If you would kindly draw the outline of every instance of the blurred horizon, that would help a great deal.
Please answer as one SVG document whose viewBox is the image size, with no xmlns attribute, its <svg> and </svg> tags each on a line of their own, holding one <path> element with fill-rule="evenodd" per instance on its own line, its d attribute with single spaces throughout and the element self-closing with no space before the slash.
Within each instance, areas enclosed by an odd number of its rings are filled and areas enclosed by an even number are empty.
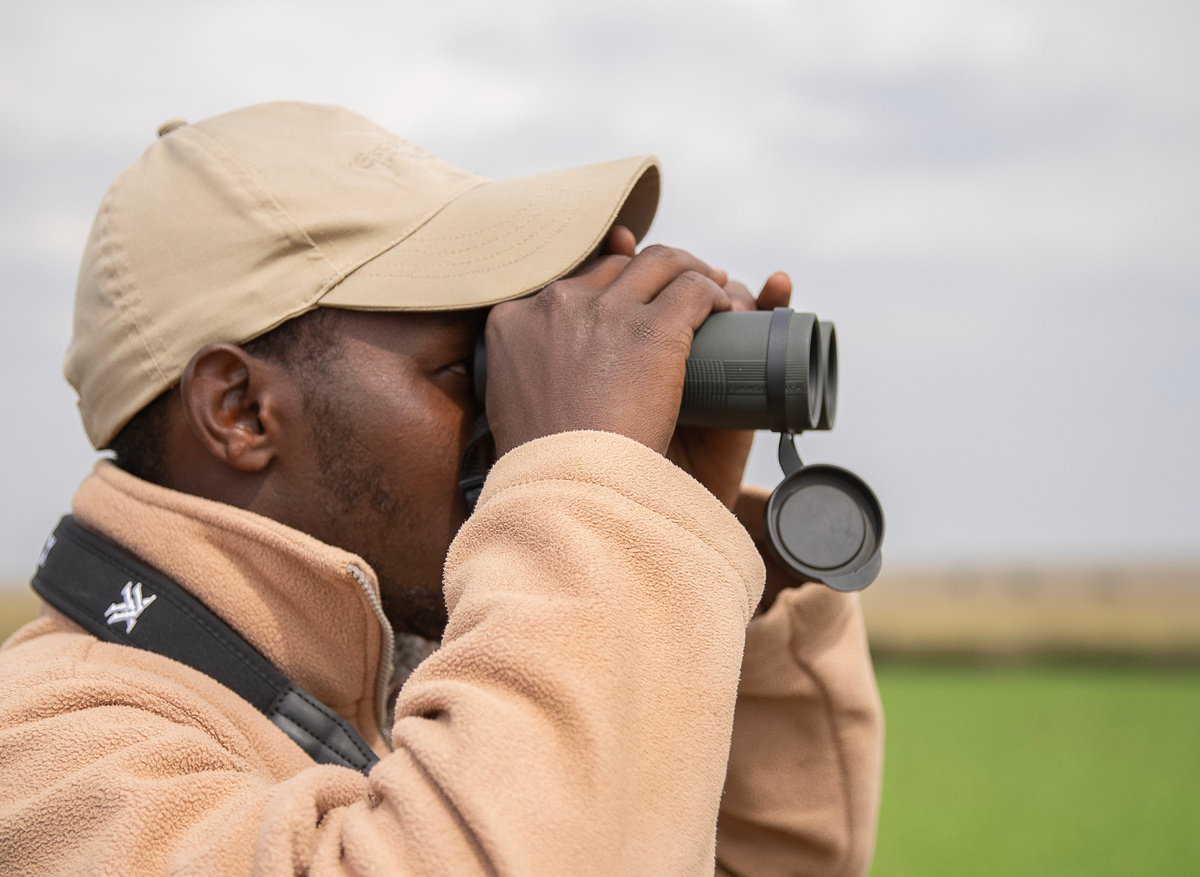
<svg viewBox="0 0 1200 877">
<path fill-rule="evenodd" d="M 1200 668 L 1200 564 L 1149 567 L 951 567 L 916 569 L 885 568 L 877 581 L 860 593 L 864 619 L 873 658 L 885 664 L 931 664 L 936 666 L 1003 667 L 1060 665 L 1159 668 Z M 25 578 L 0 578 L 0 642 L 36 613 L 39 602 Z"/>
<path fill-rule="evenodd" d="M 59 368 L 70 330 L 74 275 L 93 212 L 111 179 L 138 156 L 168 117 L 198 119 L 267 99 L 342 103 L 464 168 L 500 178 L 645 152 L 658 152 L 665 166 L 663 201 L 649 239 L 682 246 L 754 285 L 779 268 L 795 280 L 794 306 L 837 322 L 841 360 L 840 420 L 834 432 L 800 438 L 802 456 L 851 468 L 873 485 L 888 516 L 884 569 L 1200 566 L 1200 247 L 1200 54 L 1194 50 L 1200 7 L 1174 0 L 1135 4 L 1073 0 L 901 0 L 611 3 L 598 7 L 530 2 L 417 5 L 347 2 L 86 3 L 79 1 L 11 6 L 0 41 L 0 261 L 7 277 L 0 337 L 6 426 L 1 443 L 0 578 L 21 580 L 93 459 Z M 779 478 L 772 439 L 758 437 L 747 480 L 769 486 Z"/>
</svg>

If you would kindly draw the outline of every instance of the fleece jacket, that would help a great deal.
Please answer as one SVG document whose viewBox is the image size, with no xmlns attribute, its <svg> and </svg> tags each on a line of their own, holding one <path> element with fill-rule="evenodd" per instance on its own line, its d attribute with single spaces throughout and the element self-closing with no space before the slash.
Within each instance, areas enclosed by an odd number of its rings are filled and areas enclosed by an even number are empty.
<svg viewBox="0 0 1200 877">
<path fill-rule="evenodd" d="M 294 681 L 352 723 L 381 758 L 368 775 L 314 762 L 263 715 L 215 680 L 160 655 L 98 640 L 47 606 L 0 650 L 0 874 L 358 875 L 425 874 L 562 875 L 863 874 L 869 864 L 879 793 L 881 715 L 856 599 L 811 584 L 784 591 L 769 612 L 753 618 L 763 583 L 764 565 L 747 528 L 699 484 L 652 450 L 622 436 L 587 432 L 541 438 L 504 455 L 490 474 L 476 510 L 451 545 L 443 576 L 449 622 L 442 645 L 406 679 L 388 716 L 394 633 L 381 610 L 376 577 L 365 560 L 250 512 L 147 484 L 102 461 L 72 502 L 77 520 L 156 567 L 196 596 Z M 752 531 L 762 497 L 744 497 L 739 512 Z M 137 623 L 154 624 L 151 603 Z"/>
</svg>

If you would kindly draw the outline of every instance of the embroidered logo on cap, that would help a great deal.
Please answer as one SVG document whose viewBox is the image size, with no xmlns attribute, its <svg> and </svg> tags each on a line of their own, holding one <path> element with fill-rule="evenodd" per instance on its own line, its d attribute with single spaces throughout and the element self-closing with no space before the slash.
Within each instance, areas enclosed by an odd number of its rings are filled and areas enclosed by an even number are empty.
<svg viewBox="0 0 1200 877">
<path fill-rule="evenodd" d="M 126 633 L 130 633 L 136 624 L 141 613 L 155 600 L 157 595 L 151 595 L 147 598 L 143 598 L 142 583 L 127 582 L 122 591 L 123 603 L 112 603 L 104 613 L 108 624 L 118 623 L 122 621 L 126 621 Z"/>
</svg>

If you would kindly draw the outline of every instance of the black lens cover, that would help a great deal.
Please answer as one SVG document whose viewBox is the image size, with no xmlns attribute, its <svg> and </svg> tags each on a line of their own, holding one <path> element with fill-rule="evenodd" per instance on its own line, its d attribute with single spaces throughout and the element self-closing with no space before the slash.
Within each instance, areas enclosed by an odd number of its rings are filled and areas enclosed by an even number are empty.
<svg viewBox="0 0 1200 877">
<path fill-rule="evenodd" d="M 875 495 L 862 479 L 847 470 L 827 464 L 806 465 L 793 471 L 772 492 L 765 511 L 765 530 L 770 551 L 777 561 L 799 579 L 822 583 L 841 592 L 863 589 L 876 578 L 880 569 L 884 522 L 881 505 Z"/>
</svg>

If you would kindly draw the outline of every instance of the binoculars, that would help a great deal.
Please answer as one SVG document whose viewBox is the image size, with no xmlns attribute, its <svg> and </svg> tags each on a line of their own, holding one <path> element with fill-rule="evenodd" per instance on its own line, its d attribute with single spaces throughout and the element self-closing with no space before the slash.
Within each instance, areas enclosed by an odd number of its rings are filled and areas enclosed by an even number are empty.
<svg viewBox="0 0 1200 877">
<path fill-rule="evenodd" d="M 785 477 L 771 494 L 766 507 L 764 532 L 771 555 L 794 577 L 844 591 L 859 590 L 873 582 L 880 570 L 884 522 L 881 505 L 867 484 L 848 470 L 827 464 L 803 465 L 793 436 L 806 430 L 830 430 L 835 423 L 838 386 L 837 345 L 835 326 L 812 315 L 780 307 L 770 311 L 712 313 L 695 333 L 686 366 L 679 425 L 771 431 L 780 433 L 778 456 Z M 478 440 L 486 433 L 486 417 L 482 417 L 465 458 L 461 486 L 471 508 L 486 473 L 476 464 Z M 482 405 L 486 389 L 486 353 L 481 332 L 474 361 L 475 392 Z"/>
<path fill-rule="evenodd" d="M 771 312 L 724 312 L 711 315 L 695 333 L 686 368 L 679 424 L 740 429 L 764 429 L 780 433 L 778 458 L 785 477 L 770 495 L 765 512 L 764 530 L 768 548 L 780 565 L 798 579 L 819 582 L 842 591 L 863 589 L 875 579 L 880 569 L 884 522 L 881 504 L 866 483 L 847 469 L 825 464 L 803 465 L 793 436 L 806 430 L 831 430 L 836 418 L 838 383 L 837 335 L 834 325 L 813 315 L 779 307 Z"/>
</svg>

